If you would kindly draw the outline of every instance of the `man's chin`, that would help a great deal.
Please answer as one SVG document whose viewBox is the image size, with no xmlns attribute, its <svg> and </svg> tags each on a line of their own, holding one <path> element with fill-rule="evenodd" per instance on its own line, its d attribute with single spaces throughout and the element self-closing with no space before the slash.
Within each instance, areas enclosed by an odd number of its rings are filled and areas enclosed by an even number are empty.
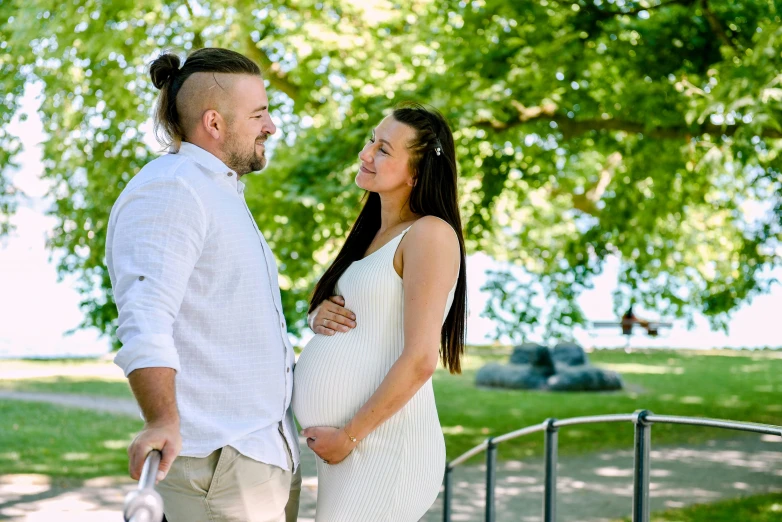
<svg viewBox="0 0 782 522">
<path fill-rule="evenodd" d="M 265 156 L 260 157 L 256 156 L 255 161 L 252 162 L 250 166 L 252 171 L 256 172 L 260 171 L 264 169 L 267 163 Z"/>
<path fill-rule="evenodd" d="M 266 161 L 264 160 L 259 162 L 255 162 L 250 165 L 251 172 L 258 172 L 264 169 L 266 165 Z"/>
</svg>

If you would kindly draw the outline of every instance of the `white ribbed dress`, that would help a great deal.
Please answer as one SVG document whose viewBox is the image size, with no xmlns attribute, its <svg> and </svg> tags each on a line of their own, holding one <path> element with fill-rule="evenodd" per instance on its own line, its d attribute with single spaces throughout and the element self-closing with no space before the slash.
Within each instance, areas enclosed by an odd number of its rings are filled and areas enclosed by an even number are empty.
<svg viewBox="0 0 782 522">
<path fill-rule="evenodd" d="M 346 306 L 357 315 L 357 327 L 346 333 L 337 333 L 332 336 L 317 335 L 306 345 L 295 367 L 292 404 L 295 415 L 303 428 L 320 426 L 343 427 L 375 392 L 404 348 L 403 318 L 404 314 L 403 282 L 393 267 L 394 253 L 408 229 L 365 258 L 350 265 L 338 282 L 336 293 L 344 297 Z M 318 483 L 316 522 L 417 522 L 436 500 L 442 481 L 445 463 L 445 446 L 436 408 L 431 378 L 402 409 L 362 440 L 347 458 L 339 464 L 328 465 L 317 459 Z M 443 323 L 453 301 L 455 284 L 447 300 Z"/>
</svg>

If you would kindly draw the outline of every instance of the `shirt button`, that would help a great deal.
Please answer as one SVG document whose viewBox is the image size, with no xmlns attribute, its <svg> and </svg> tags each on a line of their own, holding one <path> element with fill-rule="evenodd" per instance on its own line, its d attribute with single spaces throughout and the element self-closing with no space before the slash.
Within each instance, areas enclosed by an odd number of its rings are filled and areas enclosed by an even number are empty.
<svg viewBox="0 0 782 522">
<path fill-rule="evenodd" d="M 228 178 L 229 177 L 231 177 L 234 175 L 232 174 L 234 173 L 231 172 L 227 173 Z"/>
<path fill-rule="evenodd" d="M 138 280 L 140 281 L 144 281 L 145 277 L 143 276 L 139 276 Z"/>
<path fill-rule="evenodd" d="M 286 371 L 286 373 L 289 373 L 290 372 L 290 368 L 287 368 Z"/>
<path fill-rule="evenodd" d="M 284 321 L 281 321 L 280 323 L 281 327 L 283 327 L 284 329 L 285 325 Z"/>
</svg>

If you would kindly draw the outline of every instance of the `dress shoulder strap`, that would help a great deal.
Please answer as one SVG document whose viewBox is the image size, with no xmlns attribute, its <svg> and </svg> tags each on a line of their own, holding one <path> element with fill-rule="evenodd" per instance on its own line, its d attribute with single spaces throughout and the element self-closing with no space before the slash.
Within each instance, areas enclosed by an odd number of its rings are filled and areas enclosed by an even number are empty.
<svg viewBox="0 0 782 522">
<path fill-rule="evenodd" d="M 395 257 L 400 245 L 402 240 L 410 229 L 412 228 L 413 224 L 411 224 L 399 234 L 390 241 L 389 240 L 389 244 L 394 243 L 394 247 L 391 249 L 393 253 L 391 257 Z"/>
</svg>

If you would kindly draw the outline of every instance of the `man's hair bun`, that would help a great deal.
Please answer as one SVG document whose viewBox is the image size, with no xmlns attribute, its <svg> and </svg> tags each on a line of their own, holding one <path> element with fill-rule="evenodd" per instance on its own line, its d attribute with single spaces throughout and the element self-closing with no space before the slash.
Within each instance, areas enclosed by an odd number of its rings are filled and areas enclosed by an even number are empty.
<svg viewBox="0 0 782 522">
<path fill-rule="evenodd" d="M 150 76 L 153 84 L 157 89 L 161 89 L 179 72 L 180 60 L 175 54 L 168 53 L 163 54 L 153 61 L 150 67 Z"/>
</svg>

